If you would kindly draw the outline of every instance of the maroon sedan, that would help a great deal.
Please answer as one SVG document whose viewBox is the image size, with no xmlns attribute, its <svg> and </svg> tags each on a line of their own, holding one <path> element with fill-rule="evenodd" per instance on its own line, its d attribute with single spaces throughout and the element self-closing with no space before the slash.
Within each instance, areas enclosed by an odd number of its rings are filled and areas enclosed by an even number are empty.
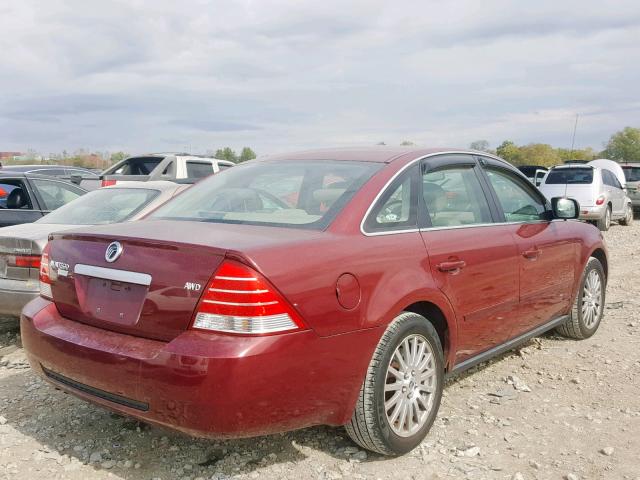
<svg viewBox="0 0 640 480">
<path fill-rule="evenodd" d="M 461 371 L 553 328 L 573 339 L 589 338 L 597 329 L 603 314 L 608 264 L 603 237 L 594 226 L 571 220 L 580 213 L 576 201 L 559 197 L 549 202 L 511 164 L 480 152 L 377 148 L 311 151 L 246 163 L 200 182 L 141 221 L 123 225 L 86 228 L 51 235 L 41 263 L 41 297 L 26 305 L 21 318 L 23 341 L 33 368 L 57 387 L 118 412 L 194 435 L 219 438 L 255 436 L 321 424 L 344 425 L 352 439 L 362 447 L 384 454 L 403 454 L 418 445 L 430 429 L 439 407 L 445 375 Z"/>
</svg>

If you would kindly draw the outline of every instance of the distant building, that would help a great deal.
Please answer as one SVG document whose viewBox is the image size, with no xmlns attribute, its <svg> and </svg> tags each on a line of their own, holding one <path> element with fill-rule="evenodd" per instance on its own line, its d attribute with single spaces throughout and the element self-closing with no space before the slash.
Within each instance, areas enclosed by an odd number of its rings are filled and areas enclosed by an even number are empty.
<svg viewBox="0 0 640 480">
<path fill-rule="evenodd" d="M 10 152 L 8 151 L 4 152 L 0 151 L 0 160 L 11 160 L 15 157 L 23 155 L 23 153 L 21 152 Z"/>
</svg>

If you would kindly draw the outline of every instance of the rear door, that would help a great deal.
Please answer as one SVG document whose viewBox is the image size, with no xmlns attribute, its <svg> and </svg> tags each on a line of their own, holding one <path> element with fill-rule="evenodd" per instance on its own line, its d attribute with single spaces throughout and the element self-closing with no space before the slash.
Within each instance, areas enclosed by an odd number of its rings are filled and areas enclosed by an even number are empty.
<svg viewBox="0 0 640 480">
<path fill-rule="evenodd" d="M 500 162 L 488 158 L 484 160 L 483 170 L 501 215 L 500 221 L 511 234 L 517 245 L 518 251 L 517 263 L 519 267 L 519 311 L 511 336 L 518 336 L 562 314 L 569 308 L 575 274 L 575 267 L 578 251 L 577 239 L 569 235 L 570 226 L 566 221 L 551 221 L 550 207 L 542 195 L 524 179 L 506 167 Z"/>
<path fill-rule="evenodd" d="M 486 193 L 476 159 L 470 155 L 443 155 L 425 160 L 421 165 L 422 189 L 421 235 L 427 248 L 432 274 L 439 288 L 448 298 L 456 312 L 458 320 L 458 346 L 456 354 L 456 364 L 506 341 L 517 318 L 518 302 L 518 252 L 509 226 L 497 223 L 497 213 Z"/>
<path fill-rule="evenodd" d="M 0 227 L 34 222 L 44 215 L 36 199 L 35 199 L 28 183 L 24 178 L 6 178 L 0 178 Z"/>
<path fill-rule="evenodd" d="M 625 194 L 615 174 L 609 170 L 605 169 L 602 169 L 603 179 L 610 198 L 612 202 L 612 210 L 614 215 L 619 216 L 624 215 L 625 203 L 624 205 Z"/>
</svg>

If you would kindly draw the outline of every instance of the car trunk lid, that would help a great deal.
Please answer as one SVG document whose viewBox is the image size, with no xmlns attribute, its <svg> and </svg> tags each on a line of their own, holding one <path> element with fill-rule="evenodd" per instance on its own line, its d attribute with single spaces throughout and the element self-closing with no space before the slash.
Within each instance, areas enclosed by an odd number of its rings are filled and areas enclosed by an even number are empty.
<svg viewBox="0 0 640 480">
<path fill-rule="evenodd" d="M 169 341 L 188 328 L 198 300 L 210 277 L 224 257 L 224 250 L 186 244 L 182 242 L 160 242 L 152 240 L 110 236 L 72 234 L 65 237 L 64 241 L 52 240 L 50 252 L 53 301 L 61 314 L 69 319 L 105 329 L 153 339 Z M 112 242 L 118 242 L 122 249 L 121 256 L 112 263 L 106 262 L 105 253 Z"/>
<path fill-rule="evenodd" d="M 169 341 L 190 327 L 200 297 L 215 271 L 226 257 L 238 259 L 252 266 L 252 258 L 267 258 L 271 248 L 286 248 L 286 242 L 317 239 L 321 232 L 273 227 L 184 221 L 144 220 L 134 222 L 56 233 L 51 236 L 49 257 L 53 267 L 51 271 L 53 300 L 61 314 L 67 318 L 101 328 L 153 339 Z M 107 262 L 104 256 L 108 247 L 115 240 L 122 245 L 122 253 L 114 262 Z"/>
</svg>

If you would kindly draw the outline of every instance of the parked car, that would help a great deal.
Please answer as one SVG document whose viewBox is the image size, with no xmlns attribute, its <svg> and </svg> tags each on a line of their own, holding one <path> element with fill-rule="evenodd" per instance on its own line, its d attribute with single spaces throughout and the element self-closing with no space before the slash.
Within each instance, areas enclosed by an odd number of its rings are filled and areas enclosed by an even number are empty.
<svg viewBox="0 0 640 480">
<path fill-rule="evenodd" d="M 1 168 L 0 172 L 19 172 L 29 174 L 36 174 L 55 177 L 61 180 L 68 181 L 80 186 L 86 190 L 93 190 L 101 186 L 99 175 L 89 169 L 78 167 L 62 165 L 41 165 L 7 165 Z"/>
<path fill-rule="evenodd" d="M 540 186 L 540 191 L 548 198 L 560 196 L 565 196 L 576 199 L 580 205 L 580 218 L 596 225 L 600 230 L 605 231 L 609 229 L 613 219 L 622 225 L 630 225 L 633 220 L 633 212 L 631 201 L 616 176 L 611 170 L 588 164 L 569 164 L 553 167 L 544 178 Z"/>
<path fill-rule="evenodd" d="M 101 174 L 102 186 L 107 186 L 126 181 L 164 180 L 175 181 L 194 182 L 200 179 L 234 166 L 233 162 L 206 157 L 186 154 L 161 153 L 130 157 L 125 159 L 106 170 Z"/>
<path fill-rule="evenodd" d="M 548 168 L 543 166 L 533 165 L 525 165 L 517 167 L 527 178 L 530 182 L 536 186 L 540 185 L 542 179 L 548 170 Z"/>
<path fill-rule="evenodd" d="M 187 187 L 171 182 L 158 181 L 154 182 L 128 182 L 123 185 L 96 190 L 80 197 L 33 223 L 0 228 L 0 317 L 18 316 L 26 303 L 39 295 L 39 280 L 38 275 L 42 250 L 46 244 L 49 234 L 54 231 L 62 231 L 82 225 L 102 225 L 139 219 Z"/>
<path fill-rule="evenodd" d="M 467 151 L 376 148 L 311 151 L 249 162 L 201 181 L 139 222 L 54 233 L 42 254 L 41 297 L 27 304 L 21 315 L 22 340 L 33 369 L 58 388 L 123 414 L 199 436 L 228 438 L 268 434 L 320 424 L 345 425 L 349 436 L 362 447 L 383 454 L 402 454 L 418 446 L 429 430 L 438 411 L 446 375 L 456 374 L 553 328 L 569 338 L 582 339 L 595 334 L 603 314 L 608 267 L 607 252 L 600 232 L 582 222 L 564 220 L 579 216 L 577 201 L 565 198 L 546 199 L 518 170 L 499 158 Z M 161 295 L 174 306 L 169 310 L 147 308 Z"/>
<path fill-rule="evenodd" d="M 0 227 L 34 222 L 50 212 L 85 194 L 86 190 L 74 184 L 54 178 L 35 174 L 1 170 L 0 172 Z"/>
<path fill-rule="evenodd" d="M 626 182 L 627 193 L 632 202 L 633 209 L 637 212 L 640 212 L 640 163 L 624 163 L 620 163 L 624 173 Z"/>
</svg>

